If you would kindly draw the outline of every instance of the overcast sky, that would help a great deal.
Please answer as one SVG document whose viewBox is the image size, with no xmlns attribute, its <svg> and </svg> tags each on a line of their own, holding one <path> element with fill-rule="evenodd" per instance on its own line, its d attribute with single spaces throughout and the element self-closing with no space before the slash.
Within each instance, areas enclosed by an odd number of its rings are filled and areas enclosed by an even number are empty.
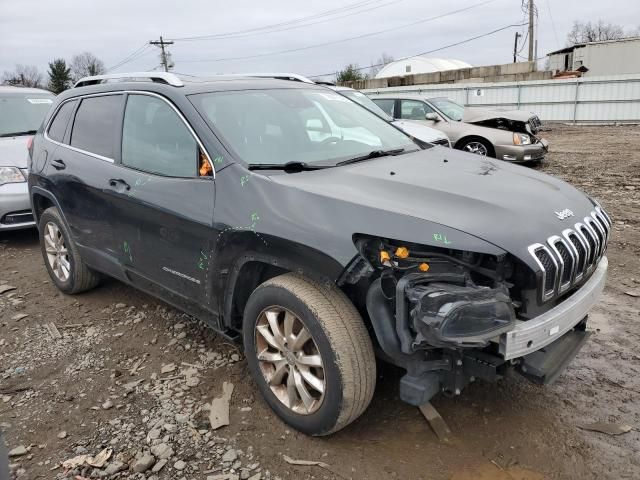
<svg viewBox="0 0 640 480">
<path fill-rule="evenodd" d="M 62 57 L 69 61 L 74 54 L 88 50 L 104 61 L 107 67 L 112 67 L 151 40 L 163 35 L 165 39 L 204 35 L 217 35 L 248 30 L 275 24 L 283 31 L 213 39 L 204 41 L 177 41 L 170 48 L 176 71 L 186 73 L 232 73 L 266 71 L 291 72 L 313 75 L 336 71 L 348 63 L 356 63 L 362 67 L 372 64 L 384 53 L 397 58 L 435 49 L 523 21 L 521 0 L 394 0 L 324 0 L 320 2 L 293 0 L 180 0 L 89 1 L 85 0 L 0 0 L 0 73 L 12 70 L 17 63 L 35 65 L 44 73 L 51 59 Z M 637 29 L 640 24 L 640 7 L 637 0 L 580 1 L 562 0 L 536 0 L 539 13 L 538 56 L 564 46 L 566 35 L 574 20 L 602 20 L 619 24 L 628 29 Z M 477 66 L 511 62 L 515 27 L 428 55 L 437 58 L 456 58 Z M 149 46 L 139 52 L 139 56 L 113 71 L 147 71 L 160 64 L 158 48 Z M 394 30 L 321 47 L 274 55 L 270 53 L 337 41 L 388 29 Z M 410 26 L 404 25 L 481 4 L 483 5 Z M 301 23 L 286 23 L 310 16 L 303 28 L 290 28 Z M 254 55 L 263 56 L 236 60 L 219 60 Z"/>
</svg>

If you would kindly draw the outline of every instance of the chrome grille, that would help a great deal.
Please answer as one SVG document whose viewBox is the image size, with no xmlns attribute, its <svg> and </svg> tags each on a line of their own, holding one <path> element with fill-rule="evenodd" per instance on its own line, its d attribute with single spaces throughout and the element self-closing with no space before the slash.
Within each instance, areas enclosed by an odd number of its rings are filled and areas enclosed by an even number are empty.
<svg viewBox="0 0 640 480">
<path fill-rule="evenodd" d="M 593 270 L 605 252 L 610 235 L 612 224 L 610 218 L 600 207 L 596 207 L 582 222 L 578 222 L 571 228 L 564 230 L 561 235 L 555 235 L 548 238 L 545 243 L 537 243 L 530 246 L 528 250 L 543 273 L 539 278 L 538 288 L 540 301 L 544 302 L 564 292 L 581 280 Z"/>
<path fill-rule="evenodd" d="M 531 117 L 530 116 L 529 123 L 532 133 L 537 133 L 537 132 L 542 126 L 541 122 L 538 116 L 536 115 L 535 115 Z"/>
</svg>

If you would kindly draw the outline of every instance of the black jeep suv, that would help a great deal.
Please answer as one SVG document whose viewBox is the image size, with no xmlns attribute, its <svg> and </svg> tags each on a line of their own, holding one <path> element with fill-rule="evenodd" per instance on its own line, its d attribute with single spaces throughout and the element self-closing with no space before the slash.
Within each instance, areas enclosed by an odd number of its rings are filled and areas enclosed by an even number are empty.
<svg viewBox="0 0 640 480">
<path fill-rule="evenodd" d="M 243 340 L 247 361 L 257 386 L 275 412 L 296 429 L 315 436 L 333 433 L 357 419 L 370 403 L 376 380 L 376 355 L 407 370 L 400 382 L 400 398 L 419 406 L 439 392 L 456 396 L 473 379 L 498 380 L 511 368 L 538 383 L 551 383 L 587 340 L 586 316 L 604 286 L 607 264 L 605 252 L 612 222 L 597 202 L 559 179 L 521 167 L 437 146 L 421 144 L 357 104 L 324 87 L 290 80 L 244 77 L 193 78 L 164 73 L 90 76 L 59 96 L 31 146 L 29 188 L 47 270 L 58 288 L 69 295 L 95 287 L 103 274 L 115 277 L 202 319 L 223 335 Z"/>
</svg>

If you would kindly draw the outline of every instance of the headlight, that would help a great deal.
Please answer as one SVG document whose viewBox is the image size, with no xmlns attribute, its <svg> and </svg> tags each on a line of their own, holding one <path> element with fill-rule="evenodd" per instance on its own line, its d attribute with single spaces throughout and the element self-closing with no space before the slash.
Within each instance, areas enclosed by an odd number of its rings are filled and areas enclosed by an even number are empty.
<svg viewBox="0 0 640 480">
<path fill-rule="evenodd" d="M 11 183 L 22 183 L 26 181 L 25 175 L 23 173 L 19 168 L 15 167 L 0 167 L 0 185 Z"/>
<path fill-rule="evenodd" d="M 514 145 L 530 145 L 531 143 L 531 138 L 528 134 L 522 133 L 515 133 L 514 131 L 513 136 L 513 141 Z"/>
</svg>

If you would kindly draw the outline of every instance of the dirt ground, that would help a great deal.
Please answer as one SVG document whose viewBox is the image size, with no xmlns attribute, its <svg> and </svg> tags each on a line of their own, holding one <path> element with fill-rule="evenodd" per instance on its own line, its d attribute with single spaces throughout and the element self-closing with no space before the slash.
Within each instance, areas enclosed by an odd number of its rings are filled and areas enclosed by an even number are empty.
<svg viewBox="0 0 640 480">
<path fill-rule="evenodd" d="M 4 430 L 9 448 L 23 454 L 11 458 L 13 475 L 23 479 L 83 478 L 220 479 L 405 479 L 504 480 L 640 478 L 640 126 L 574 127 L 552 125 L 545 135 L 552 147 L 542 170 L 562 178 L 599 199 L 615 221 L 609 249 L 610 273 L 605 293 L 590 317 L 591 340 L 554 385 L 542 388 L 515 376 L 496 385 L 474 383 L 457 398 L 437 397 L 433 403 L 451 427 L 453 438 L 449 443 L 440 443 L 418 410 L 399 401 L 397 392 L 398 370 L 380 365 L 375 399 L 362 417 L 351 426 L 328 438 L 310 438 L 291 430 L 274 416 L 257 393 L 240 350 L 162 302 L 115 281 L 108 281 L 93 291 L 73 297 L 60 294 L 48 279 L 34 231 L 0 234 L 0 285 L 17 287 L 0 295 L 0 428 Z M 229 425 L 212 432 L 208 427 L 207 403 L 222 393 L 224 381 L 234 384 Z M 60 463 L 82 454 L 95 455 L 104 450 L 111 456 L 103 468 L 79 467 L 66 472 Z M 634 429 L 616 436 L 580 429 L 579 425 L 599 421 L 626 424 Z M 325 467 L 288 464 L 286 458 L 325 462 Z M 45 328 L 52 321 L 58 329 Z"/>
</svg>

